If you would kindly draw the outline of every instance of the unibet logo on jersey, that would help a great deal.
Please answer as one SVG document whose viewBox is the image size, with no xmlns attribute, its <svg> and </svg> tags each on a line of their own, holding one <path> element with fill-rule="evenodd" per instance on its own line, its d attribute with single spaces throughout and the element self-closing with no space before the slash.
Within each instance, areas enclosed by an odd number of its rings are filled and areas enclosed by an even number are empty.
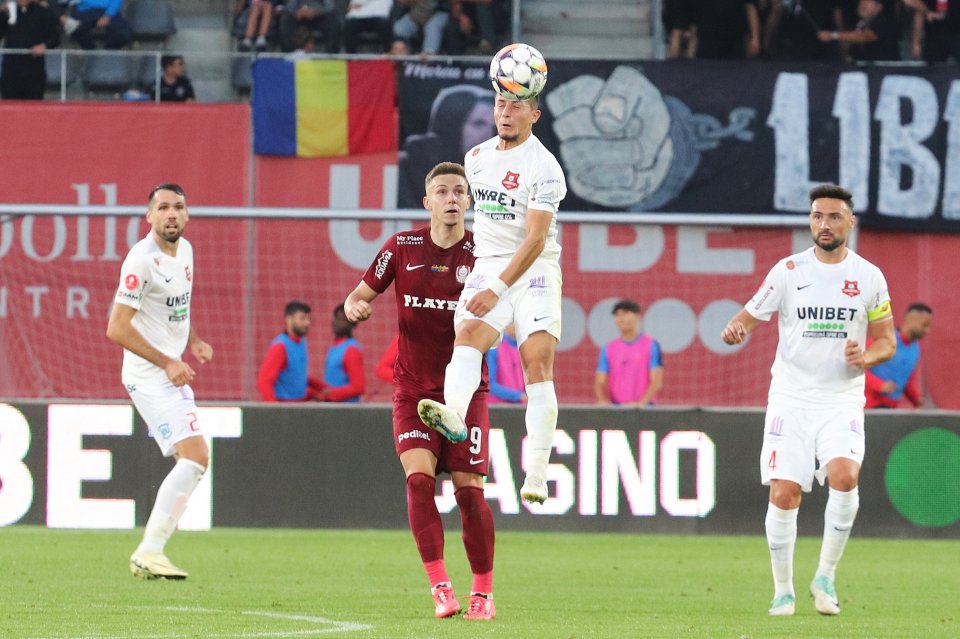
<svg viewBox="0 0 960 639">
<path fill-rule="evenodd" d="M 845 322 L 853 321 L 857 313 L 857 309 L 829 307 L 811 307 L 797 307 L 798 319 L 814 320 L 807 324 L 803 333 L 803 337 L 847 338 L 848 334 L 845 330 Z"/>
</svg>

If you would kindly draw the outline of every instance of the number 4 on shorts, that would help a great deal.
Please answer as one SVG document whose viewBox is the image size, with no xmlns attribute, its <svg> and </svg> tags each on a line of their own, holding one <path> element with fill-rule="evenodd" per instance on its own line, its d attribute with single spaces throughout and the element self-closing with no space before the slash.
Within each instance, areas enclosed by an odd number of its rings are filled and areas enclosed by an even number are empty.
<svg viewBox="0 0 960 639">
<path fill-rule="evenodd" d="M 768 461 L 767 465 L 770 470 L 776 470 L 776 450 L 772 451 Z"/>
</svg>

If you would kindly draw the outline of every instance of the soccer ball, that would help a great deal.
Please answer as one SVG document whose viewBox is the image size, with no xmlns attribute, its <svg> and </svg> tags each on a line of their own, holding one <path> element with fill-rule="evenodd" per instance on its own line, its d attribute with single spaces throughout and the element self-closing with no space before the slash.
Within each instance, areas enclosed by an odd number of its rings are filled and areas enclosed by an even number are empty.
<svg viewBox="0 0 960 639">
<path fill-rule="evenodd" d="M 515 43 L 506 46 L 495 54 L 491 62 L 489 75 L 494 88 L 499 95 L 509 100 L 525 100 L 537 96 L 544 88 L 547 78 L 547 66 L 543 55 L 536 49 L 526 44 Z"/>
</svg>

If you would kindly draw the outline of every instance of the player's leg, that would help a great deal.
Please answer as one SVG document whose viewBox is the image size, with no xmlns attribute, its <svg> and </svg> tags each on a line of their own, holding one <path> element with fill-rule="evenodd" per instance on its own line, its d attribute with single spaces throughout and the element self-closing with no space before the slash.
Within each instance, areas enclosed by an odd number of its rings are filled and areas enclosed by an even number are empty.
<svg viewBox="0 0 960 639">
<path fill-rule="evenodd" d="M 436 457 L 431 451 L 421 448 L 409 449 L 400 455 L 400 460 L 406 474 L 406 492 L 408 508 L 408 522 L 430 584 L 435 603 L 435 616 L 440 618 L 451 616 L 460 610 L 460 605 L 456 599 L 444 561 L 444 534 L 442 522 L 435 500 L 436 479 L 435 475 Z"/>
<path fill-rule="evenodd" d="M 457 325 L 456 340 L 452 357 L 445 371 L 444 390 L 444 402 L 461 416 L 465 417 L 469 404 L 481 381 L 483 355 L 499 340 L 500 330 L 478 319 L 467 319 Z"/>
<path fill-rule="evenodd" d="M 795 611 L 796 597 L 793 582 L 794 553 L 797 535 L 797 519 L 802 492 L 811 490 L 815 464 L 813 439 L 805 425 L 805 413 L 803 409 L 773 400 L 769 403 L 765 419 L 763 444 L 760 458 L 761 482 L 770 486 L 768 507 L 765 519 L 765 528 L 774 583 L 774 595 L 768 614 L 775 616 L 792 615 Z"/>
<path fill-rule="evenodd" d="M 500 303 L 481 320 L 464 309 L 466 302 L 475 294 L 486 287 L 486 275 L 475 272 L 468 280 L 461 294 L 454 320 L 456 327 L 456 340 L 451 359 L 446 368 L 444 386 L 444 403 L 428 399 L 421 400 L 418 409 L 423 423 L 436 430 L 455 443 L 463 441 L 466 436 L 465 418 L 470 401 L 481 381 L 482 363 L 484 355 L 498 340 L 503 328 L 511 320 L 512 306 L 507 299 L 510 293 L 505 293 Z"/>
<path fill-rule="evenodd" d="M 561 336 L 562 280 L 559 263 L 538 260 L 525 272 L 522 288 L 515 303 L 514 325 L 527 384 L 526 391 L 528 399 L 525 417 L 529 455 L 526 460 L 526 478 L 520 493 L 522 500 L 533 503 L 543 503 L 547 497 L 546 472 L 552 448 L 558 415 L 558 402 L 553 380 L 554 356 Z"/>
<path fill-rule="evenodd" d="M 467 417 L 469 432 L 468 441 L 454 445 L 445 443 L 441 452 L 440 468 L 450 470 L 455 489 L 455 497 L 460 509 L 463 542 L 472 573 L 472 586 L 469 606 L 465 618 L 475 620 L 492 620 L 496 613 L 493 598 L 493 572 L 495 537 L 493 515 L 484 495 L 484 477 L 489 467 L 489 422 L 486 397 L 476 398 L 471 402 Z"/>
<path fill-rule="evenodd" d="M 558 414 L 558 402 L 553 380 L 553 364 L 557 339 L 545 330 L 530 334 L 520 346 L 521 359 L 523 363 L 527 384 L 525 388 L 528 400 L 525 415 L 525 424 L 529 446 L 529 456 L 526 460 L 526 478 L 520 494 L 522 499 L 529 502 L 543 503 L 547 498 L 546 473 L 552 449 Z"/>
<path fill-rule="evenodd" d="M 493 600 L 493 567 L 495 536 L 492 512 L 484 497 L 482 475 L 472 473 L 452 472 L 455 489 L 455 496 L 460 510 L 462 526 L 462 538 L 472 574 L 472 584 L 469 609 L 465 616 L 469 619 L 491 619 L 496 615 Z"/>
<path fill-rule="evenodd" d="M 797 532 L 797 519 L 801 497 L 800 486 L 792 481 L 784 480 L 771 480 L 770 495 L 765 521 L 765 529 L 770 556 L 775 592 L 768 614 L 775 616 L 794 615 L 796 598 L 793 583 L 793 563 Z"/>
<path fill-rule="evenodd" d="M 139 384 L 130 396 L 165 456 L 174 456 L 177 461 L 161 484 L 145 528 L 143 539 L 129 560 L 131 572 L 140 578 L 186 579 L 188 573 L 172 564 L 165 555 L 165 546 L 174 532 L 192 494 L 200 481 L 208 463 L 209 453 L 197 419 L 197 410 L 190 386 L 176 387 L 169 383 L 154 389 L 148 384 Z"/>
<path fill-rule="evenodd" d="M 850 535 L 859 507 L 859 472 L 865 448 L 862 411 L 855 409 L 826 412 L 825 423 L 818 441 L 818 450 L 822 452 L 821 461 L 828 460 L 825 464 L 829 486 L 829 494 L 824 515 L 824 531 L 818 567 L 810 588 L 816 609 L 823 615 L 835 615 L 841 612 L 835 586 L 835 573 Z"/>
<path fill-rule="evenodd" d="M 395 447 L 405 473 L 408 522 L 431 588 L 437 618 L 449 617 L 461 609 L 456 598 L 444 563 L 444 533 L 441 518 L 435 501 L 436 469 L 442 443 L 439 435 L 423 428 L 417 412 L 417 398 L 398 394 L 394 399 L 393 428 Z"/>
</svg>

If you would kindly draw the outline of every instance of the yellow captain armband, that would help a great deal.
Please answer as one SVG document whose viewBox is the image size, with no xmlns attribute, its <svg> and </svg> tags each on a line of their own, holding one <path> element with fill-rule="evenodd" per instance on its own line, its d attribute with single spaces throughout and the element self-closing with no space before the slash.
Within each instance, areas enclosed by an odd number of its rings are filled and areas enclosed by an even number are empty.
<svg viewBox="0 0 960 639">
<path fill-rule="evenodd" d="M 878 320 L 883 319 L 891 315 L 892 315 L 890 300 L 884 302 L 879 306 L 872 310 L 868 310 L 867 314 L 868 320 L 872 322 Z"/>
</svg>

